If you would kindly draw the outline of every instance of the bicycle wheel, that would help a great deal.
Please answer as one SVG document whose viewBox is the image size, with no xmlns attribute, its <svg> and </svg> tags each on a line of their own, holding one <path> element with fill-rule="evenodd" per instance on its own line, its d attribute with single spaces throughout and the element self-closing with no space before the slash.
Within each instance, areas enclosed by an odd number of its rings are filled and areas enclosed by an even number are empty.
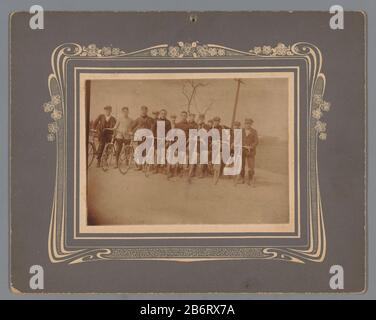
<svg viewBox="0 0 376 320">
<path fill-rule="evenodd" d="M 119 162 L 118 167 L 120 172 L 125 175 L 128 172 L 132 165 L 133 157 L 133 147 L 128 145 L 129 146 L 124 146 L 119 158 Z"/>
<path fill-rule="evenodd" d="M 88 168 L 92 165 L 95 155 L 95 147 L 93 142 L 89 142 L 88 147 L 88 153 L 87 158 L 88 156 L 87 163 Z"/>
<path fill-rule="evenodd" d="M 114 153 L 115 152 L 113 144 L 107 144 L 103 152 L 101 160 L 101 166 L 103 170 L 104 171 L 108 171 L 110 167 L 113 163 Z"/>
</svg>

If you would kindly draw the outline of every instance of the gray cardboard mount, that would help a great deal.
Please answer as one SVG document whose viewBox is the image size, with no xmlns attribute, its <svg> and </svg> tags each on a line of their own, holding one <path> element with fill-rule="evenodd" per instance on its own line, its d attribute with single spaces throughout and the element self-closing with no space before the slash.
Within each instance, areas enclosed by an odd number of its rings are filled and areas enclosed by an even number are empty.
<svg viewBox="0 0 376 320">
<path fill-rule="evenodd" d="M 198 21 L 193 24 L 188 21 L 189 13 L 54 13 L 45 13 L 45 30 L 33 31 L 28 27 L 29 13 L 15 13 L 11 20 L 11 65 L 11 116 L 11 176 L 10 180 L 11 222 L 11 276 L 13 288 L 21 292 L 32 292 L 29 287 L 29 266 L 37 264 L 45 267 L 45 292 L 94 292 L 98 293 L 125 292 L 182 292 L 186 293 L 225 292 L 249 293 L 254 292 L 332 292 L 329 286 L 329 270 L 332 265 L 342 265 L 345 271 L 345 292 L 362 292 L 366 289 L 365 192 L 365 121 L 366 117 L 365 74 L 365 15 L 359 12 L 345 13 L 346 29 L 338 31 L 328 28 L 329 13 L 266 13 L 198 13 Z M 46 117 L 40 108 L 49 98 L 47 80 L 51 70 L 50 61 L 52 49 L 66 42 L 109 44 L 131 51 L 161 43 L 175 43 L 182 40 L 198 40 L 202 43 L 217 43 L 245 51 L 260 43 L 292 43 L 303 41 L 314 43 L 321 49 L 323 56 L 323 67 L 327 80 L 325 98 L 332 103 L 332 110 L 326 115 L 329 136 L 326 142 L 319 145 L 320 183 L 327 235 L 328 251 L 324 263 L 291 264 L 284 262 L 254 260 L 182 263 L 158 261 L 110 261 L 71 265 L 50 263 L 47 250 L 48 232 L 54 187 L 55 149 L 46 139 Z"/>
</svg>

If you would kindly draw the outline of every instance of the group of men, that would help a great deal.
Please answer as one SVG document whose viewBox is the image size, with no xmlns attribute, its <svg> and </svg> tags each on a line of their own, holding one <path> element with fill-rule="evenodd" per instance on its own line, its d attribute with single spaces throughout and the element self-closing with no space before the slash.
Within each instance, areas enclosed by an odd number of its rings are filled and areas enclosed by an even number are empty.
<svg viewBox="0 0 376 320">
<path fill-rule="evenodd" d="M 166 133 L 173 128 L 182 129 L 188 138 L 190 129 L 202 129 L 209 130 L 213 128 L 218 129 L 221 133 L 223 129 L 242 129 L 242 165 L 241 172 L 237 179 L 240 184 L 246 182 L 250 185 L 253 180 L 255 171 L 255 164 L 256 148 L 258 144 L 258 138 L 257 131 L 252 127 L 253 121 L 251 118 L 245 119 L 243 129 L 239 121 L 234 121 L 232 128 L 221 124 L 221 119 L 217 116 L 205 122 L 205 114 L 199 114 L 196 119 L 196 114 L 181 111 L 179 121 L 176 115 L 171 115 L 168 120 L 166 108 L 159 111 L 152 112 L 153 117 L 148 116 L 148 106 L 141 106 L 139 117 L 134 120 L 129 117 L 129 108 L 124 106 L 121 110 L 121 115 L 116 119 L 112 114 L 112 106 L 105 106 L 103 114 L 99 115 L 91 125 L 91 129 L 95 130 L 97 134 L 99 145 L 97 152 L 97 166 L 99 167 L 105 145 L 111 141 L 114 135 L 115 148 L 116 152 L 116 167 L 118 166 L 119 158 L 123 146 L 131 143 L 134 132 L 138 129 L 150 129 L 156 137 L 157 133 L 157 125 L 158 121 L 163 121 Z M 187 165 L 189 173 L 189 180 L 192 176 L 203 177 L 208 174 L 208 166 L 200 164 L 198 165 Z M 179 174 L 179 170 L 185 170 L 176 166 L 170 166 L 154 165 L 154 172 L 157 173 L 162 170 L 166 171 L 168 178 Z M 224 164 L 218 168 L 221 175 Z M 246 173 L 246 166 L 248 171 Z"/>
</svg>

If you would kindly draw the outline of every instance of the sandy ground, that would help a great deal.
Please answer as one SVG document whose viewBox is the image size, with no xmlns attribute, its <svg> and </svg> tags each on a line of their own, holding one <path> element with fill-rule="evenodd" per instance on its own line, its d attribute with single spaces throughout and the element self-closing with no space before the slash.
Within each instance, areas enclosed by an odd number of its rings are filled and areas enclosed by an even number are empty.
<svg viewBox="0 0 376 320">
<path fill-rule="evenodd" d="M 288 174 L 279 174 L 264 169 L 256 168 L 255 186 L 251 187 L 245 184 L 234 186 L 233 180 L 222 177 L 217 185 L 213 185 L 213 179 L 208 177 L 203 179 L 193 178 L 192 183 L 188 184 L 184 178 L 175 177 L 168 181 L 165 175 L 158 174 L 147 177 L 141 172 L 130 170 L 125 176 L 113 168 L 106 172 L 93 166 L 88 170 L 88 223 L 92 225 L 164 224 L 233 224 L 284 223 L 288 222 Z"/>
</svg>

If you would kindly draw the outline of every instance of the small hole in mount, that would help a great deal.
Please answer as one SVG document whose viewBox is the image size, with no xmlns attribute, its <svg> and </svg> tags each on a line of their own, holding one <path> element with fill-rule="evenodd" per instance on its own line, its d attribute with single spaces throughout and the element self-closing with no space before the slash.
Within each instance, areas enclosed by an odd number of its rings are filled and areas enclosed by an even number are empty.
<svg viewBox="0 0 376 320">
<path fill-rule="evenodd" d="M 189 18 L 190 22 L 192 23 L 196 23 L 198 19 L 197 15 L 191 14 Z"/>
</svg>

